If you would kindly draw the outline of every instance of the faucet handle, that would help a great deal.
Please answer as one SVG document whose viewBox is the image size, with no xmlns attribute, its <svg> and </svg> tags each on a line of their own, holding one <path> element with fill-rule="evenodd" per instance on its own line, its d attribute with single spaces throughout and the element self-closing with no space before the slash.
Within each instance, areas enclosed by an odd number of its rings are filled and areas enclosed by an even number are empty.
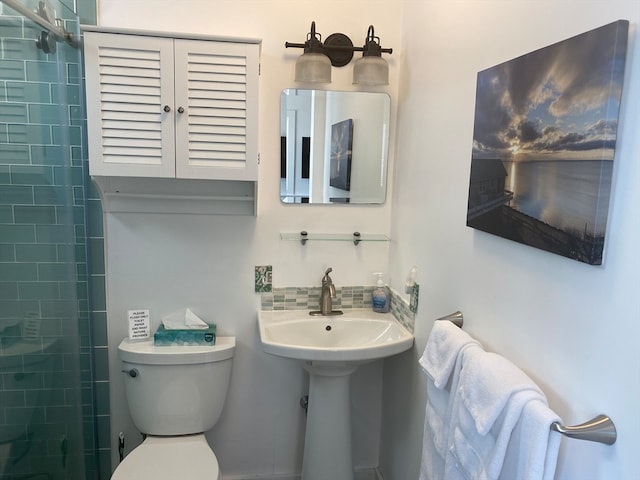
<svg viewBox="0 0 640 480">
<path fill-rule="evenodd" d="M 332 271 L 333 273 L 333 268 L 329 267 L 325 273 L 324 271 L 324 277 L 322 277 L 322 281 L 323 283 L 327 282 L 331 282 L 331 278 L 329 275 Z"/>
<path fill-rule="evenodd" d="M 330 266 L 325 272 L 324 277 L 323 275 L 322 281 L 323 285 L 326 284 L 331 284 L 332 282 L 332 281 L 329 275 L 332 271 L 332 269 Z"/>
</svg>

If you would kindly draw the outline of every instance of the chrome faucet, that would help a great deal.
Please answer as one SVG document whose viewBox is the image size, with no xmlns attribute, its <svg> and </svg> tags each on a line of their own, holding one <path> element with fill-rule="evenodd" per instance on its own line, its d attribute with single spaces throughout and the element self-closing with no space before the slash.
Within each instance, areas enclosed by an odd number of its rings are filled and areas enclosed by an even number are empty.
<svg viewBox="0 0 640 480">
<path fill-rule="evenodd" d="M 328 274 L 333 271 L 330 266 L 326 271 L 322 279 L 322 288 L 320 300 L 320 307 L 322 315 L 327 315 L 331 313 L 333 309 L 332 306 L 332 299 L 336 297 L 335 285 L 333 284 L 332 280 Z"/>
<path fill-rule="evenodd" d="M 334 283 L 329 275 L 332 271 L 331 266 L 326 270 L 322 280 L 322 288 L 320 298 L 320 311 L 311 311 L 309 315 L 321 315 L 325 316 L 334 315 L 341 315 L 343 312 L 339 310 L 333 310 L 332 299 L 336 297 L 336 291 Z"/>
</svg>

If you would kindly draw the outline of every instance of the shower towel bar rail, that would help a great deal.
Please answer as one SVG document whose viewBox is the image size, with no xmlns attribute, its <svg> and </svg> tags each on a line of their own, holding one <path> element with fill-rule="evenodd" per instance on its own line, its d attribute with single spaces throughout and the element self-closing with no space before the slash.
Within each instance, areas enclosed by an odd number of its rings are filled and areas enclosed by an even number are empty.
<svg viewBox="0 0 640 480">
<path fill-rule="evenodd" d="M 617 439 L 617 432 L 614 424 L 610 417 L 603 415 L 598 415 L 592 419 L 579 425 L 567 426 L 555 421 L 551 426 L 551 429 L 567 437 L 582 440 L 595 442 L 613 446 Z M 437 319 L 439 321 L 441 320 L 450 321 L 460 328 L 462 328 L 464 322 L 462 312 L 457 311 L 453 313 Z"/>
</svg>

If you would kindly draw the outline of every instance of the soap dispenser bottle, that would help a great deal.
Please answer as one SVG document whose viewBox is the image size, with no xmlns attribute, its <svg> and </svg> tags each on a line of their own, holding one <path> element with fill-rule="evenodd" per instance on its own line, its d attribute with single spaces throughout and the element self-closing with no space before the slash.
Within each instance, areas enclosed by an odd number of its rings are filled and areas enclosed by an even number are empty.
<svg viewBox="0 0 640 480">
<path fill-rule="evenodd" d="M 373 274 L 378 276 L 377 282 L 375 287 L 372 293 L 372 307 L 374 312 L 381 313 L 385 313 L 389 312 L 390 306 L 390 297 L 388 288 L 385 285 L 382 279 L 382 272 Z"/>
</svg>

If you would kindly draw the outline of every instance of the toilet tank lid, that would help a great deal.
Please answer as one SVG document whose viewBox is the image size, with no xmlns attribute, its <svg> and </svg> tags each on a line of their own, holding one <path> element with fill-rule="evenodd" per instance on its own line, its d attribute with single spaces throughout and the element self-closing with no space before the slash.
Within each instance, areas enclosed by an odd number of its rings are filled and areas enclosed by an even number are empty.
<svg viewBox="0 0 640 480">
<path fill-rule="evenodd" d="M 155 346 L 153 340 L 137 340 L 123 339 L 118 348 L 118 354 L 120 359 L 125 362 L 154 365 L 175 365 L 194 364 L 214 362 L 232 358 L 234 355 L 236 342 L 234 336 L 217 336 L 215 345 L 209 346 L 202 345 L 176 346 Z"/>
</svg>

